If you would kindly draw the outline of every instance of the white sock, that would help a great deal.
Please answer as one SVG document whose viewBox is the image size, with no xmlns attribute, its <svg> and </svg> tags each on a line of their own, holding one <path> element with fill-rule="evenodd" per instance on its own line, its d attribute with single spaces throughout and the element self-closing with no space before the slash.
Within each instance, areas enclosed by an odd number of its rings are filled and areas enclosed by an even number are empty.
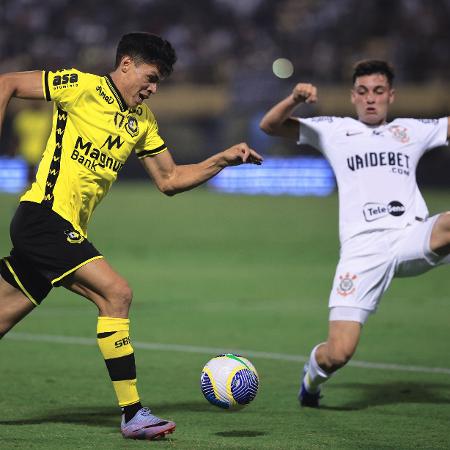
<svg viewBox="0 0 450 450">
<path fill-rule="evenodd" d="M 332 374 L 327 374 L 324 370 L 320 368 L 316 360 L 315 355 L 317 348 L 323 344 L 319 344 L 314 347 L 311 353 L 309 361 L 309 365 L 307 373 L 306 373 L 303 381 L 305 385 L 306 390 L 311 393 L 317 393 L 320 389 L 320 385 L 330 378 Z"/>
</svg>

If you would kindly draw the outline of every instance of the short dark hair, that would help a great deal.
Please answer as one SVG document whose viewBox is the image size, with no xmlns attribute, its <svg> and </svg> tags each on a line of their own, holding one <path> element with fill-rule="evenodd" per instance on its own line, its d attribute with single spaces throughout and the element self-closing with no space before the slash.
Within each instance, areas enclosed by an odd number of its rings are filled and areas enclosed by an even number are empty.
<svg viewBox="0 0 450 450">
<path fill-rule="evenodd" d="M 143 32 L 132 32 L 122 36 L 117 47 L 115 69 L 119 66 L 121 61 L 124 56 L 128 56 L 132 58 L 135 63 L 155 64 L 163 77 L 167 77 L 172 73 L 174 65 L 177 59 L 175 51 L 170 43 L 159 36 L 151 33 Z"/>
<path fill-rule="evenodd" d="M 392 66 L 388 62 L 381 60 L 363 60 L 358 62 L 354 65 L 353 72 L 352 81 L 354 85 L 357 78 L 361 76 L 377 74 L 385 75 L 387 79 L 390 86 L 394 85 L 393 84 L 394 76 L 394 71 Z"/>
</svg>

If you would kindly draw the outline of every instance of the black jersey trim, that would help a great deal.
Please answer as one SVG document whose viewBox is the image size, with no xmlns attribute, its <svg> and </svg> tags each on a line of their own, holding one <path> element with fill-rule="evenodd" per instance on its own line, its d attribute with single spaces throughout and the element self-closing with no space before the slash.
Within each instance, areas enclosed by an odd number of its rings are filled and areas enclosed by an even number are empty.
<svg viewBox="0 0 450 450">
<path fill-rule="evenodd" d="M 120 92 L 113 81 L 110 75 L 109 74 L 105 76 L 106 81 L 110 89 L 117 101 L 120 108 L 122 112 L 126 111 L 128 108 L 125 101 L 122 96 Z"/>
<path fill-rule="evenodd" d="M 48 71 L 45 71 L 44 74 L 44 81 L 45 97 L 47 101 L 51 101 L 50 88 L 49 90 L 48 79 L 48 75 L 49 77 Z"/>
<path fill-rule="evenodd" d="M 152 150 L 144 150 L 137 152 L 136 153 L 137 157 L 140 158 L 141 158 L 154 155 L 158 153 L 159 153 L 167 148 L 165 144 L 162 145 Z"/>
<path fill-rule="evenodd" d="M 57 117 L 55 135 L 55 147 L 46 182 L 45 189 L 45 194 L 41 204 L 47 208 L 52 209 L 54 198 L 54 188 L 60 172 L 62 149 L 62 143 L 67 121 L 68 113 L 61 108 L 58 107 L 57 112 Z"/>
</svg>

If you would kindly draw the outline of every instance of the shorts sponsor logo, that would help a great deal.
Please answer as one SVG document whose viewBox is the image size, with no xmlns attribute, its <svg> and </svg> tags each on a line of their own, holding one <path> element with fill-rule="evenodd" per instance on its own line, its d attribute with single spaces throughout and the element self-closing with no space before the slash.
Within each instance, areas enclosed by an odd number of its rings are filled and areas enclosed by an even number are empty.
<svg viewBox="0 0 450 450">
<path fill-rule="evenodd" d="M 67 230 L 63 233 L 66 235 L 66 239 L 69 243 L 74 244 L 78 244 L 83 242 L 85 238 L 77 231 L 75 230 Z"/>
<path fill-rule="evenodd" d="M 355 287 L 354 280 L 358 277 L 355 275 L 353 275 L 348 272 L 346 274 L 342 276 L 342 275 L 339 276 L 340 282 L 337 288 L 337 293 L 341 296 L 345 297 L 351 295 L 355 292 L 356 288 Z"/>
<path fill-rule="evenodd" d="M 397 217 L 401 216 L 406 212 L 406 207 L 400 202 L 395 200 L 386 205 L 379 203 L 366 203 L 363 208 L 363 213 L 366 221 L 371 222 L 390 215 Z"/>
</svg>

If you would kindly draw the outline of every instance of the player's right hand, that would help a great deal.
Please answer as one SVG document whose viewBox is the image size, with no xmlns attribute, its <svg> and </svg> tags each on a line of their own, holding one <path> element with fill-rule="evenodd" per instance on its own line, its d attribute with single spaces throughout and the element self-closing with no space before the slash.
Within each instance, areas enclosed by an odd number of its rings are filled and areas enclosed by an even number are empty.
<svg viewBox="0 0 450 450">
<path fill-rule="evenodd" d="M 314 85 L 307 83 L 299 83 L 293 88 L 292 95 L 295 102 L 298 103 L 304 102 L 305 103 L 314 103 L 318 101 L 317 93 L 317 89 Z"/>
<path fill-rule="evenodd" d="M 254 150 L 250 148 L 246 143 L 240 143 L 229 148 L 225 150 L 221 153 L 224 162 L 224 166 L 234 166 L 244 164 L 252 164 L 261 165 L 263 161 L 263 157 Z"/>
</svg>

